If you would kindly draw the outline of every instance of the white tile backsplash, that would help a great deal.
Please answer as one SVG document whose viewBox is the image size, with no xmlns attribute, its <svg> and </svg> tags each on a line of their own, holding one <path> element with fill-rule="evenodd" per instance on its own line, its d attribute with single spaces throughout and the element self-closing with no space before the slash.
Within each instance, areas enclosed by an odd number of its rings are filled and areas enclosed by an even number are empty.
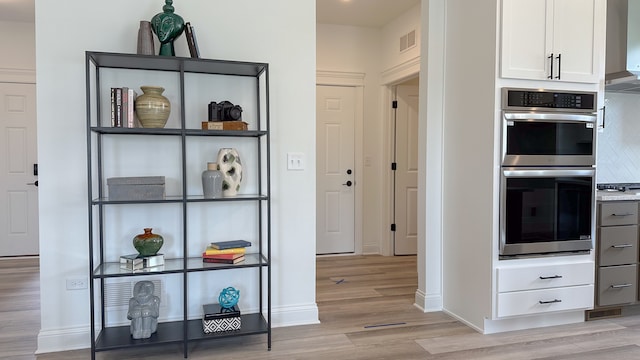
<svg viewBox="0 0 640 360">
<path fill-rule="evenodd" d="M 605 92 L 606 113 L 604 129 L 598 133 L 597 148 L 597 168 L 596 183 L 603 183 L 628 182 L 640 183 L 640 94 L 629 94 Z"/>
</svg>

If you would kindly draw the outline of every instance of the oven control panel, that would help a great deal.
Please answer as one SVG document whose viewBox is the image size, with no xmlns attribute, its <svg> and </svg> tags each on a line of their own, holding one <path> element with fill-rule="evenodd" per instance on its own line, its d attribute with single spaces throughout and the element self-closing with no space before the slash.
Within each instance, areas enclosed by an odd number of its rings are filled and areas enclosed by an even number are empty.
<svg viewBox="0 0 640 360">
<path fill-rule="evenodd" d="M 502 88 L 502 108 L 506 110 L 535 110 L 546 109 L 560 111 L 585 111 L 592 112 L 596 111 L 596 98 L 597 94 L 594 92 L 577 92 L 528 89 Z"/>
</svg>

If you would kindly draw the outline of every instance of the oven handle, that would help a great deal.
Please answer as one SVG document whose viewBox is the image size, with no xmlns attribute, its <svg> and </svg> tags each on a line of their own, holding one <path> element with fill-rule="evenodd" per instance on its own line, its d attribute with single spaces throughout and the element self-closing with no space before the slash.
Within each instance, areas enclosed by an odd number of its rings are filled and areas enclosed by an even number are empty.
<svg viewBox="0 0 640 360">
<path fill-rule="evenodd" d="M 502 170 L 504 177 L 545 177 L 568 176 L 595 176 L 595 168 L 583 168 L 579 167 L 573 168 L 568 168 L 564 167 L 560 168 L 556 167 L 542 168 L 532 168 L 504 167 Z"/>
<path fill-rule="evenodd" d="M 597 119 L 597 113 L 583 114 L 549 113 L 516 112 L 505 112 L 504 115 L 505 120 L 520 120 L 525 121 L 544 120 L 548 122 L 565 122 L 569 121 L 578 122 L 591 123 L 595 123 Z"/>
</svg>

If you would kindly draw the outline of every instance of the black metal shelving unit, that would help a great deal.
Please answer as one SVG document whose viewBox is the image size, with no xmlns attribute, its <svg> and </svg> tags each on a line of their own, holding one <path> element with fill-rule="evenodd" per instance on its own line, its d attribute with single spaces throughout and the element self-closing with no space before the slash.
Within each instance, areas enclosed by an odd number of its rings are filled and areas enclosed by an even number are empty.
<svg viewBox="0 0 640 360">
<path fill-rule="evenodd" d="M 268 64 L 248 62 L 96 52 L 86 52 L 87 177 L 88 190 L 91 347 L 92 360 L 98 352 L 133 347 L 173 343 L 182 344 L 184 357 L 188 357 L 188 342 L 266 333 L 268 350 L 271 346 L 271 217 Z M 106 155 L 103 148 L 105 137 L 132 137 L 167 136 L 179 139 L 181 150 L 181 195 L 170 195 L 161 200 L 139 201 L 111 201 L 105 197 L 104 188 L 106 184 L 104 165 Z M 167 204 L 179 205 L 182 213 L 182 256 L 166 259 L 163 267 L 142 272 L 133 272 L 120 269 L 120 262 L 106 261 L 105 251 L 109 238 L 105 213 L 107 207 L 136 205 L 163 206 Z M 102 107 L 109 106 L 110 100 L 100 96 L 104 91 L 101 77 L 105 69 L 116 70 L 163 71 L 176 73 L 180 96 L 180 126 L 172 128 L 122 128 L 110 127 L 110 120 L 102 117 Z M 105 281 L 114 278 L 130 277 L 140 280 L 149 275 L 182 276 L 182 294 L 183 316 L 181 321 L 159 322 L 157 331 L 148 339 L 135 340 L 131 337 L 129 326 L 105 326 Z M 241 194 L 235 197 L 206 199 L 201 195 L 188 193 L 187 176 L 190 170 L 193 177 L 194 170 L 187 169 L 186 145 L 189 139 L 204 138 L 213 142 L 222 138 L 232 138 L 241 141 L 255 141 L 257 165 L 257 194 Z M 203 242 L 191 241 L 187 229 L 187 219 L 190 214 L 189 204 L 208 203 L 212 206 L 223 206 L 235 202 L 241 202 L 257 208 L 257 252 L 246 255 L 245 261 L 237 265 L 204 263 L 201 257 L 188 257 L 190 245 Z M 226 271 L 255 268 L 258 276 L 256 295 L 259 299 L 259 312 L 242 315 L 242 328 L 236 331 L 207 334 L 202 330 L 202 320 L 188 313 L 189 299 L 189 274 L 199 272 Z M 254 78 L 257 116 L 248 131 L 222 131 L 202 130 L 194 126 L 200 122 L 186 118 L 185 102 L 186 74 L 216 75 Z"/>
</svg>

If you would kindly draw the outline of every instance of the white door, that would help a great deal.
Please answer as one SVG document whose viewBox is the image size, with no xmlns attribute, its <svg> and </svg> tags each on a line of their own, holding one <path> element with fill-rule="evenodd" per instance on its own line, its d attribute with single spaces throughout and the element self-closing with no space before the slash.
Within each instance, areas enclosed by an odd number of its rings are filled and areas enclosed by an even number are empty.
<svg viewBox="0 0 640 360">
<path fill-rule="evenodd" d="M 34 173 L 34 166 L 37 162 L 36 121 L 36 93 L 34 84 L 0 83 L 0 127 L 2 134 L 2 147 L 0 151 L 0 256 L 35 255 L 39 253 L 38 226 L 38 195 L 36 183 L 37 177 Z"/>
<path fill-rule="evenodd" d="M 399 85 L 397 89 L 396 129 L 395 144 L 396 157 L 395 184 L 395 212 L 394 221 L 396 228 L 394 235 L 394 255 L 412 255 L 417 253 L 417 228 L 418 155 L 418 86 Z"/>
<path fill-rule="evenodd" d="M 316 250 L 317 254 L 354 253 L 355 249 L 354 222 L 355 212 L 355 174 L 354 133 L 356 111 L 355 104 L 355 87 L 327 86 L 317 86 L 316 91 L 317 159 L 317 223 Z"/>
</svg>

